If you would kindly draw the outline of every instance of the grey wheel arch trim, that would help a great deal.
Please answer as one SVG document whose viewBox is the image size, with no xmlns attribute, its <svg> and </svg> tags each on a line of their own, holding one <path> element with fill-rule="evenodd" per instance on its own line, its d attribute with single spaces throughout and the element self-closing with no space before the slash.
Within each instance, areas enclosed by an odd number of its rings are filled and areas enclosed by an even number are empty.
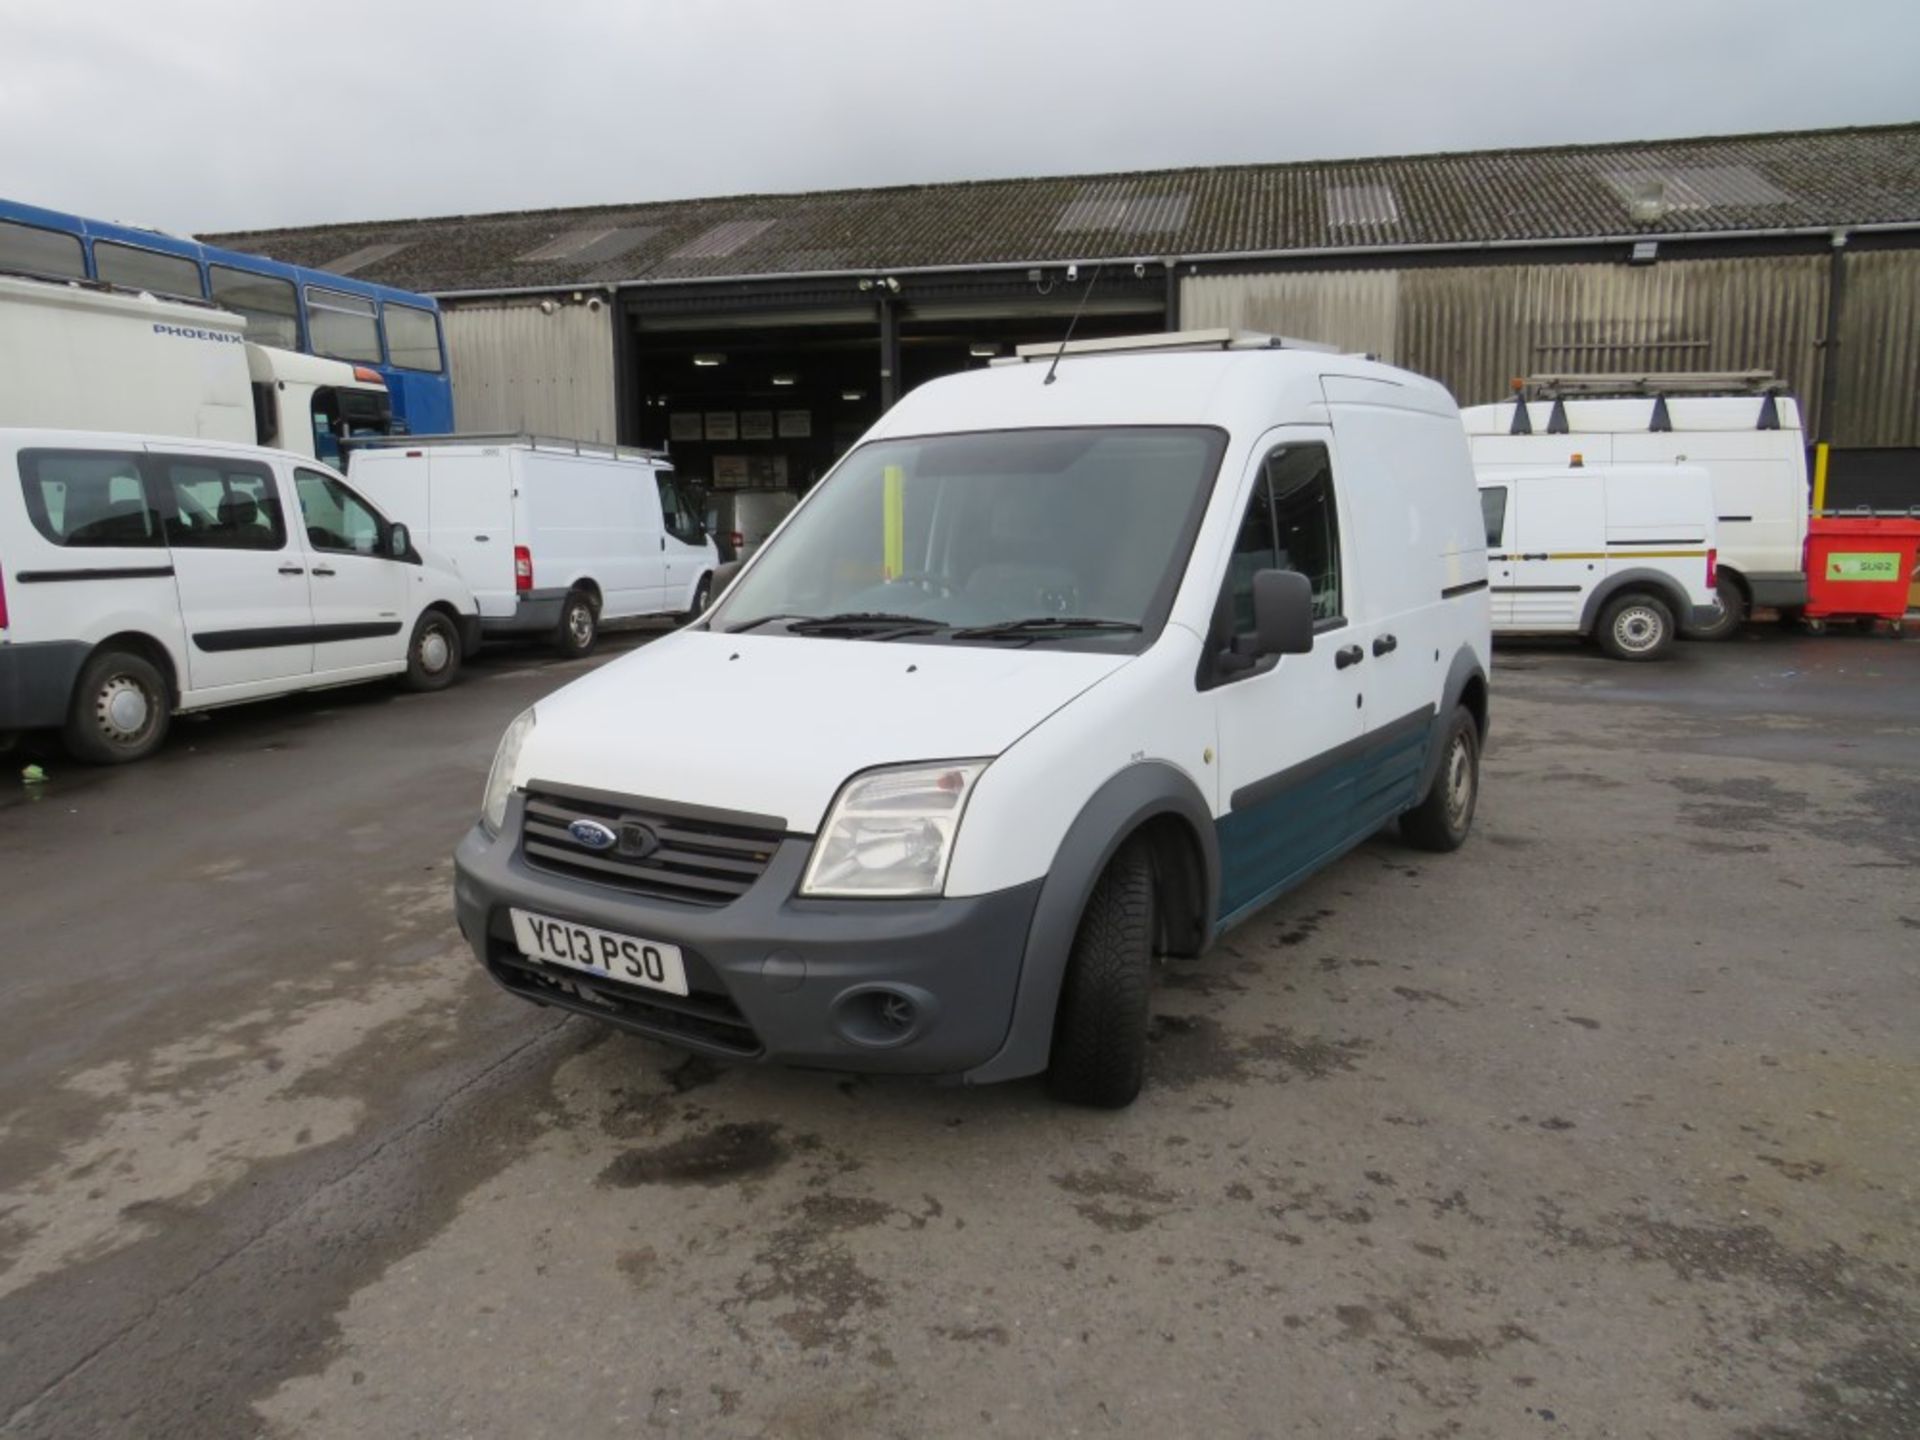
<svg viewBox="0 0 1920 1440">
<path fill-rule="evenodd" d="M 1462 704 L 1465 691 L 1470 681 L 1477 679 L 1488 692 L 1486 724 L 1480 728 L 1479 742 L 1484 749 L 1487 733 L 1491 727 L 1491 687 L 1478 657 L 1470 646 L 1463 645 L 1456 653 L 1450 664 L 1439 707 L 1434 716 L 1432 734 L 1435 739 L 1444 733 L 1454 711 Z M 1418 804 L 1430 791 L 1444 757 L 1443 747 L 1430 741 L 1429 751 L 1413 803 Z"/>
<path fill-rule="evenodd" d="M 1204 917 L 1206 929 L 1201 948 L 1212 941 L 1219 902 L 1220 862 L 1214 818 L 1198 787 L 1181 771 L 1163 762 L 1141 762 L 1114 775 L 1089 798 L 1063 838 L 1044 881 L 1029 930 L 1007 1035 L 998 1053 L 965 1075 L 967 1083 L 990 1083 L 1037 1074 L 1047 1068 L 1061 984 L 1080 917 L 1097 880 L 1124 840 L 1144 823 L 1164 814 L 1185 819 L 1199 841 L 1205 875 Z"/>
<path fill-rule="evenodd" d="M 1611 575 L 1595 587 L 1586 600 L 1578 629 L 1582 636 L 1593 634 L 1601 609 L 1624 590 L 1641 590 L 1651 592 L 1667 606 L 1677 626 L 1693 613 L 1693 602 L 1676 580 L 1668 573 L 1648 568 L 1636 568 Z"/>
</svg>

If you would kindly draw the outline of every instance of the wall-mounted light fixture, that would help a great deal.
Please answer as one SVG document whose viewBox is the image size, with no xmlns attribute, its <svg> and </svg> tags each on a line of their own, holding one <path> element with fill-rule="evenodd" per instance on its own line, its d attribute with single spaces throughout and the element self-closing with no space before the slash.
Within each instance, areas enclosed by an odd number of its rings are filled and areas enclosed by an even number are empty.
<svg viewBox="0 0 1920 1440">
<path fill-rule="evenodd" d="M 697 368 L 717 368 L 725 363 L 726 359 L 725 354 L 711 353 L 694 354 L 693 363 Z"/>
<path fill-rule="evenodd" d="M 771 384 L 777 387 L 792 387 L 797 383 L 794 374 L 776 374 L 771 377 Z"/>
</svg>

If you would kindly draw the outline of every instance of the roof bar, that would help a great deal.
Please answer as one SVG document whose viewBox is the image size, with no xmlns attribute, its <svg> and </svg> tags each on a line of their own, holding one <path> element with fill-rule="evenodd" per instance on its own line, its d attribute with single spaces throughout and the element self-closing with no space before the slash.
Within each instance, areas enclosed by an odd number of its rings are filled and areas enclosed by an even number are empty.
<svg viewBox="0 0 1920 1440">
<path fill-rule="evenodd" d="M 1058 341 L 1019 345 L 1012 357 L 1002 357 L 993 363 L 1024 363 L 1035 360 L 1050 361 L 1057 353 L 1066 355 L 1227 350 L 1282 349 L 1343 353 L 1338 346 L 1256 332 L 1225 328 L 1216 328 L 1069 341 L 1063 348 Z"/>
<path fill-rule="evenodd" d="M 669 452 L 521 432 L 463 432 L 438 434 L 397 434 L 382 436 L 349 437 L 340 443 L 347 449 L 404 448 L 472 444 L 492 444 L 525 445 L 533 449 L 582 455 L 653 460 L 669 460 Z"/>
</svg>

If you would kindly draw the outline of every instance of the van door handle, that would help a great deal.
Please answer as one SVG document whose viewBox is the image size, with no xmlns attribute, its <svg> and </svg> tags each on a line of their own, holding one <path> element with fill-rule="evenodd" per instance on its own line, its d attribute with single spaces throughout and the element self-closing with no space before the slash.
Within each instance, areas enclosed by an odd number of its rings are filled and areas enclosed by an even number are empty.
<svg viewBox="0 0 1920 1440">
<path fill-rule="evenodd" d="M 1372 652 L 1377 657 L 1391 653 L 1397 649 L 1397 638 L 1390 634 L 1376 637 L 1372 643 Z"/>
<path fill-rule="evenodd" d="M 1362 662 L 1365 657 L 1365 653 L 1359 645 L 1350 645 L 1337 651 L 1335 655 L 1336 669 L 1343 669 Z"/>
<path fill-rule="evenodd" d="M 282 566 L 278 568 L 278 573 L 282 575 L 300 575 L 305 573 L 302 567 L 296 566 Z"/>
<path fill-rule="evenodd" d="M 490 536 L 486 534 L 478 534 L 474 536 L 475 542 L 489 542 Z"/>
<path fill-rule="evenodd" d="M 337 572 L 331 568 L 327 568 L 315 567 L 310 573 L 316 576 L 334 576 Z"/>
</svg>

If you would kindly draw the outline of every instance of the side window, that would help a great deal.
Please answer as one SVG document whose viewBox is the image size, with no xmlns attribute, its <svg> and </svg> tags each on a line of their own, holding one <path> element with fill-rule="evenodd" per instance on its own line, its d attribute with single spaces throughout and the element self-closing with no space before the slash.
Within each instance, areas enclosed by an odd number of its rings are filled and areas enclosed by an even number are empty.
<svg viewBox="0 0 1920 1440">
<path fill-rule="evenodd" d="M 290 281 L 213 263 L 209 268 L 212 298 L 224 308 L 241 315 L 248 320 L 246 339 L 259 345 L 289 349 L 298 349 L 298 309 L 295 288 Z"/>
<path fill-rule="evenodd" d="M 51 543 L 64 547 L 158 547 L 163 543 L 160 524 L 147 499 L 137 455 L 121 453 L 39 450 L 20 451 L 19 468 L 25 506 L 34 528 Z"/>
<path fill-rule="evenodd" d="M 315 353 L 334 358 L 379 364 L 382 357 L 374 302 L 356 295 L 309 285 L 306 290 L 310 344 Z"/>
<path fill-rule="evenodd" d="M 702 536 L 700 523 L 692 508 L 687 502 L 671 472 L 657 470 L 656 475 L 664 526 L 667 532 L 675 538 L 688 543 L 696 543 Z"/>
<path fill-rule="evenodd" d="M 1332 621 L 1344 615 L 1336 501 L 1329 457 L 1324 445 L 1283 446 L 1268 457 L 1264 469 L 1271 494 L 1277 540 L 1277 567 L 1306 575 L 1311 582 L 1315 621 Z"/>
<path fill-rule="evenodd" d="M 110 241 L 95 241 L 94 246 L 95 269 L 99 280 L 132 289 L 149 291 L 155 294 L 199 299 L 203 297 L 203 285 L 198 262 L 189 258 Z"/>
<path fill-rule="evenodd" d="M 300 467 L 295 472 L 295 483 L 308 542 L 314 549 L 372 555 L 383 553 L 382 538 L 386 526 L 376 511 L 346 486 L 332 477 Z"/>
<path fill-rule="evenodd" d="M 77 236 L 9 221 L 0 221 L 0 271 L 66 279 L 85 279 L 85 265 L 81 242 Z"/>
<path fill-rule="evenodd" d="M 389 302 L 382 308 L 388 348 L 392 363 L 395 367 L 437 373 L 443 369 L 437 320 L 432 312 L 410 306 Z"/>
<path fill-rule="evenodd" d="M 165 529 L 169 544 L 175 547 L 276 551 L 285 547 L 286 534 L 281 503 L 271 471 L 263 466 L 211 457 L 157 457 L 164 483 L 164 503 L 171 501 Z"/>
<path fill-rule="evenodd" d="M 1256 481 L 1234 543 L 1226 584 L 1231 616 L 1233 637 L 1249 636 L 1254 633 L 1252 586 L 1253 576 L 1261 570 L 1278 568 L 1278 561 L 1273 512 L 1267 475 L 1264 471 Z"/>
<path fill-rule="evenodd" d="M 1486 543 L 1490 550 L 1502 545 L 1507 505 L 1507 486 L 1495 486 L 1480 489 L 1480 499 L 1485 529 Z"/>
</svg>

